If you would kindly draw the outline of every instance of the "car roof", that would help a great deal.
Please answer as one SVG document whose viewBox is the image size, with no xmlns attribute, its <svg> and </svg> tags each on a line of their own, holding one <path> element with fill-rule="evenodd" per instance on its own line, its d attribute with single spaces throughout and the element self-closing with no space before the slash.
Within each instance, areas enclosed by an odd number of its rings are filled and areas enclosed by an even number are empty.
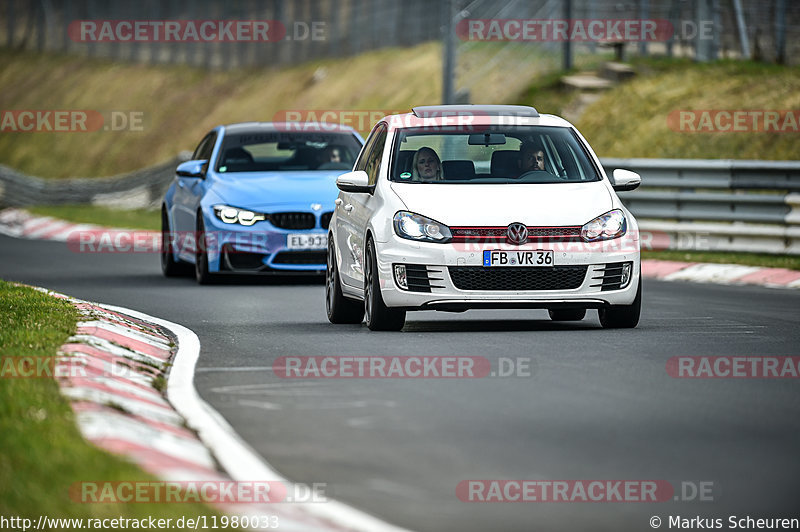
<svg viewBox="0 0 800 532">
<path fill-rule="evenodd" d="M 513 105 L 467 105 L 452 105 L 422 106 L 414 107 L 410 113 L 391 115 L 386 116 L 382 120 L 387 122 L 391 129 L 419 127 L 441 125 L 445 126 L 465 124 L 476 125 L 535 125 L 565 127 L 573 127 L 571 123 L 560 117 L 548 114 L 541 114 L 533 107 Z"/>
<path fill-rule="evenodd" d="M 309 133 L 350 133 L 357 134 L 356 130 L 349 126 L 334 123 L 322 122 L 253 122 L 245 122 L 228 124 L 223 126 L 227 134 L 257 133 L 272 132 Z"/>
<path fill-rule="evenodd" d="M 529 106 L 511 105 L 489 105 L 463 104 L 461 105 L 448 105 L 422 106 L 412 107 L 412 113 L 418 117 L 441 116 L 445 113 L 472 113 L 489 116 L 516 116 L 539 117 L 539 112 L 534 108 Z"/>
</svg>

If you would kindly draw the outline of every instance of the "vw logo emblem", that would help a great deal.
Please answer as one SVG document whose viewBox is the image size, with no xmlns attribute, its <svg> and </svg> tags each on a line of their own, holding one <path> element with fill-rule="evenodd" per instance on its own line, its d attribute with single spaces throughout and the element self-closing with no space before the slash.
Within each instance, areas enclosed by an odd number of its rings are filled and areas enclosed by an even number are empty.
<svg viewBox="0 0 800 532">
<path fill-rule="evenodd" d="M 313 211 L 319 211 L 322 207 L 322 205 L 318 203 L 312 203 L 311 206 L 310 206 Z"/>
<path fill-rule="evenodd" d="M 527 241 L 528 237 L 528 230 L 525 224 L 519 223 L 513 223 L 508 226 L 507 233 L 507 238 L 511 243 L 519 245 L 523 244 Z"/>
</svg>

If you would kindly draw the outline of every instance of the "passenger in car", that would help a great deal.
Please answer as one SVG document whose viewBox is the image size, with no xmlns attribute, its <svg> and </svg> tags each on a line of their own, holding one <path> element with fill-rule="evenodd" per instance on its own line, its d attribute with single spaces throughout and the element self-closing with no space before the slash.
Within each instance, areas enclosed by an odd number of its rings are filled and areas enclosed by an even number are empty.
<svg viewBox="0 0 800 532">
<path fill-rule="evenodd" d="M 432 148 L 424 147 L 418 150 L 414 155 L 412 163 L 412 176 L 415 181 L 438 181 L 442 179 L 441 161 L 437 153 Z"/>
<path fill-rule="evenodd" d="M 333 146 L 329 146 L 323 149 L 321 160 L 321 163 L 325 163 L 329 162 L 340 163 L 342 162 L 341 152 L 339 147 Z"/>
<path fill-rule="evenodd" d="M 520 156 L 519 163 L 520 175 L 530 171 L 545 170 L 544 156 L 544 152 L 538 144 L 531 142 L 523 142 L 520 148 Z"/>
</svg>

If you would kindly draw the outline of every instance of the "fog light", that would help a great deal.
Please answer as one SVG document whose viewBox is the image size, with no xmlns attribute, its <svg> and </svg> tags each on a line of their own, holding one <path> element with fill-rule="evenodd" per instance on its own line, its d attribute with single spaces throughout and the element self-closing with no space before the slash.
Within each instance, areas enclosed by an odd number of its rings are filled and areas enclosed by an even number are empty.
<svg viewBox="0 0 800 532">
<path fill-rule="evenodd" d="M 621 283 L 620 288 L 625 288 L 629 283 L 631 276 L 632 264 L 631 262 L 627 262 L 623 264 L 621 278 Z"/>
<path fill-rule="evenodd" d="M 402 289 L 408 289 L 407 278 L 406 273 L 406 269 L 405 265 L 394 265 L 394 274 L 396 282 Z"/>
</svg>

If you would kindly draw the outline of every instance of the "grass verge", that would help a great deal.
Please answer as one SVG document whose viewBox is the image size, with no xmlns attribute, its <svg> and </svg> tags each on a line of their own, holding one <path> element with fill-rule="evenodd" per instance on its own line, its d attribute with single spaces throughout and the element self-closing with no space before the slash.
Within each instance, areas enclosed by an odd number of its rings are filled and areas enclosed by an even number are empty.
<svg viewBox="0 0 800 532">
<path fill-rule="evenodd" d="M 220 515 L 214 509 L 192 503 L 179 504 L 121 503 L 84 504 L 71 500 L 69 490 L 74 483 L 84 481 L 153 481 L 157 480 L 131 463 L 98 449 L 85 441 L 76 426 L 73 412 L 52 378 L 10 378 L 5 371 L 0 380 L 0 513 L 4 518 L 18 516 L 36 521 L 40 515 L 56 518 L 171 518 L 176 519 L 184 515 Z M 68 303 L 27 287 L 19 286 L 0 280 L 0 358 L 26 356 L 51 357 L 74 331 L 79 317 L 77 311 Z"/>
<path fill-rule="evenodd" d="M 642 251 L 642 259 L 648 259 L 708 263 L 735 264 L 774 268 L 784 268 L 794 270 L 800 270 L 800 256 L 747 253 L 690 251 L 674 250 L 665 250 L 661 251 Z"/>
</svg>

